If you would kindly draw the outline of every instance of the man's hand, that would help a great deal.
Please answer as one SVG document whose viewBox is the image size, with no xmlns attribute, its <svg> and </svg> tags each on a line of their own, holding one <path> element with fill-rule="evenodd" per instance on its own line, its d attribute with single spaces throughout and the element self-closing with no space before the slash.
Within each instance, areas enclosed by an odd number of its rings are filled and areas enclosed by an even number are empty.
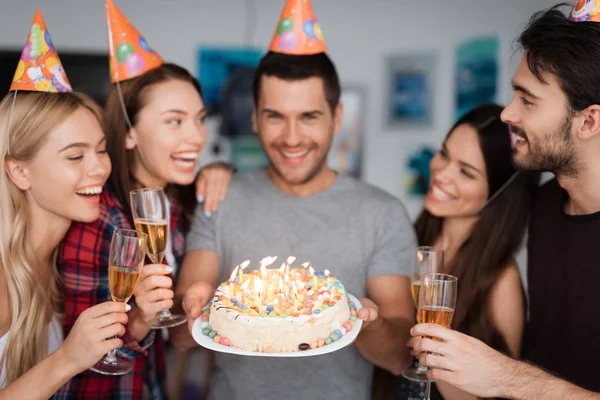
<svg viewBox="0 0 600 400">
<path fill-rule="evenodd" d="M 420 364 L 430 367 L 428 374 L 429 378 L 446 382 L 460 389 L 480 397 L 508 397 L 506 386 L 512 381 L 511 372 L 515 370 L 516 361 L 492 349 L 479 340 L 436 324 L 418 324 L 411 329 L 411 335 L 417 337 L 413 342 L 415 353 L 420 354 Z M 425 338 L 425 336 L 434 337 L 443 341 Z M 429 352 L 435 354 L 424 354 Z"/>
<path fill-rule="evenodd" d="M 215 294 L 215 288 L 205 282 L 201 281 L 195 283 L 187 289 L 182 301 L 183 310 L 186 314 L 189 332 L 192 333 L 192 329 L 195 319 L 199 317 L 203 308 Z"/>
<path fill-rule="evenodd" d="M 362 298 L 358 300 L 363 307 L 357 313 L 359 319 L 363 321 L 362 329 L 376 329 L 381 323 L 381 317 L 379 313 L 379 309 L 377 305 L 372 301 L 366 298 Z"/>
</svg>

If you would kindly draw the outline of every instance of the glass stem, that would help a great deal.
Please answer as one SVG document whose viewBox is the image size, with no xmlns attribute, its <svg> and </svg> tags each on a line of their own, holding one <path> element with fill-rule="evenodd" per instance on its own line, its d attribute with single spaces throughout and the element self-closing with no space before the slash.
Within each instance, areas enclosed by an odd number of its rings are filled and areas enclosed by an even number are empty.
<svg viewBox="0 0 600 400">
<path fill-rule="evenodd" d="M 111 349 L 107 354 L 105 358 L 105 363 L 116 363 L 117 360 L 116 355 L 116 349 Z M 116 335 L 112 337 L 107 340 L 113 339 L 118 337 Z"/>
<path fill-rule="evenodd" d="M 161 317 L 170 317 L 171 315 L 170 311 L 169 309 L 165 309 L 161 311 L 160 314 Z"/>
<path fill-rule="evenodd" d="M 425 400 L 430 400 L 431 386 L 431 381 L 428 379 L 427 381 L 425 395 Z"/>
</svg>

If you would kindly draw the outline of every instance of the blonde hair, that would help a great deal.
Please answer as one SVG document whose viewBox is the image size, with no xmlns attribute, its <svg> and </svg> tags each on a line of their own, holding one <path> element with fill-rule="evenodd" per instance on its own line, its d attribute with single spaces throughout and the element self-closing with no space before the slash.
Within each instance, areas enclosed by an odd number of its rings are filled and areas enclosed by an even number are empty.
<svg viewBox="0 0 600 400">
<path fill-rule="evenodd" d="M 4 351 L 0 360 L 0 369 L 5 368 L 6 384 L 13 382 L 45 357 L 48 352 L 48 325 L 53 316 L 59 313 L 59 306 L 61 299 L 58 276 L 55 266 L 56 248 L 53 254 L 53 268 L 49 271 L 38 266 L 35 254 L 31 248 L 28 234 L 30 227 L 28 203 L 24 192 L 13 183 L 4 169 L 5 159 L 26 161 L 33 159 L 46 140 L 48 133 L 58 126 L 81 106 L 89 109 L 101 123 L 101 110 L 89 97 L 76 93 L 58 93 L 18 92 L 7 95 L 0 104 L 0 161 L 3 168 L 0 174 L 0 263 L 8 291 L 10 318 L 10 331 Z M 14 106 L 8 127 L 13 99 Z"/>
</svg>

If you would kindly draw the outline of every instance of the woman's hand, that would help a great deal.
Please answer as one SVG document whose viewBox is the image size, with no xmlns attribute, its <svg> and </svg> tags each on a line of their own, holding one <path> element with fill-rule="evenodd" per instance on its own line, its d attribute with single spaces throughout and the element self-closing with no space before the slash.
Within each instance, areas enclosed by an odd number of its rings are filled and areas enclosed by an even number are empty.
<svg viewBox="0 0 600 400">
<path fill-rule="evenodd" d="M 124 303 L 109 301 L 89 308 L 80 314 L 66 339 L 57 351 L 64 360 L 66 368 L 72 368 L 73 375 L 82 372 L 96 364 L 99 360 L 111 350 L 121 347 L 124 342 L 119 338 L 111 338 L 115 336 L 122 336 L 125 332 L 125 326 L 128 320 L 127 312 L 132 307 Z M 56 366 L 60 369 L 64 366 Z"/>
<path fill-rule="evenodd" d="M 139 281 L 134 291 L 135 301 L 137 306 L 135 314 L 135 318 L 140 318 L 143 323 L 147 325 L 163 310 L 170 309 L 173 305 L 173 301 L 174 293 L 171 289 L 172 285 L 172 280 L 168 275 L 174 271 L 171 267 L 163 264 L 148 264 L 143 267 L 140 273 Z"/>
<path fill-rule="evenodd" d="M 218 210 L 219 203 L 225 198 L 235 168 L 228 164 L 221 162 L 216 162 L 207 165 L 200 170 L 196 182 L 196 193 L 198 201 L 203 204 L 203 210 L 206 216 L 210 216 Z"/>
</svg>

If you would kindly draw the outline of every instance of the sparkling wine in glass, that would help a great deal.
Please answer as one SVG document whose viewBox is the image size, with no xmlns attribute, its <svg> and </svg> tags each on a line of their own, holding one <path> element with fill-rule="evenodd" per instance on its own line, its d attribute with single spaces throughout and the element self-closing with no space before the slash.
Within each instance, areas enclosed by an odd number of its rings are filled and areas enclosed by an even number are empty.
<svg viewBox="0 0 600 400">
<path fill-rule="evenodd" d="M 134 222 L 137 231 L 147 234 L 148 238 L 147 254 L 149 259 L 155 264 L 162 263 L 164 259 L 167 249 L 169 226 L 169 215 L 170 211 L 167 206 L 167 198 L 162 187 L 149 188 L 138 189 L 130 191 L 130 198 Z M 179 314 L 171 314 L 170 310 L 166 309 L 160 312 L 158 316 L 148 325 L 153 329 L 157 329 L 174 327 L 182 324 L 187 321 L 185 315 Z"/>
<path fill-rule="evenodd" d="M 411 290 L 416 309 L 418 307 L 421 284 L 421 279 L 424 274 L 430 273 L 443 272 L 443 250 L 437 250 L 430 246 L 421 246 L 417 248 L 417 262 L 411 278 Z M 423 383 L 427 382 L 427 367 L 422 366 L 416 359 L 412 367 L 406 370 L 403 374 L 404 377 L 409 380 Z"/>
<path fill-rule="evenodd" d="M 135 228 L 140 232 L 146 233 L 148 236 L 148 247 L 147 254 L 153 264 L 158 264 L 163 262 L 166 248 L 168 224 L 166 219 L 160 219 L 156 220 L 141 218 L 134 219 Z"/>
<path fill-rule="evenodd" d="M 418 323 L 432 323 L 441 325 L 447 328 L 450 328 L 454 314 L 457 296 L 457 278 L 451 275 L 440 273 L 427 273 L 422 276 L 421 281 L 421 286 L 417 316 Z M 425 396 L 425 400 L 430 400 L 431 381 L 427 380 Z"/>
<path fill-rule="evenodd" d="M 146 253 L 147 235 L 130 229 L 116 229 L 113 234 L 111 241 L 109 256 L 109 289 L 113 301 L 127 303 L 131 297 L 136 286 Z M 116 355 L 116 349 L 112 350 L 96 364 L 90 370 L 105 375 L 122 375 L 126 374 L 132 370 L 134 364 L 129 360 Z"/>
</svg>

